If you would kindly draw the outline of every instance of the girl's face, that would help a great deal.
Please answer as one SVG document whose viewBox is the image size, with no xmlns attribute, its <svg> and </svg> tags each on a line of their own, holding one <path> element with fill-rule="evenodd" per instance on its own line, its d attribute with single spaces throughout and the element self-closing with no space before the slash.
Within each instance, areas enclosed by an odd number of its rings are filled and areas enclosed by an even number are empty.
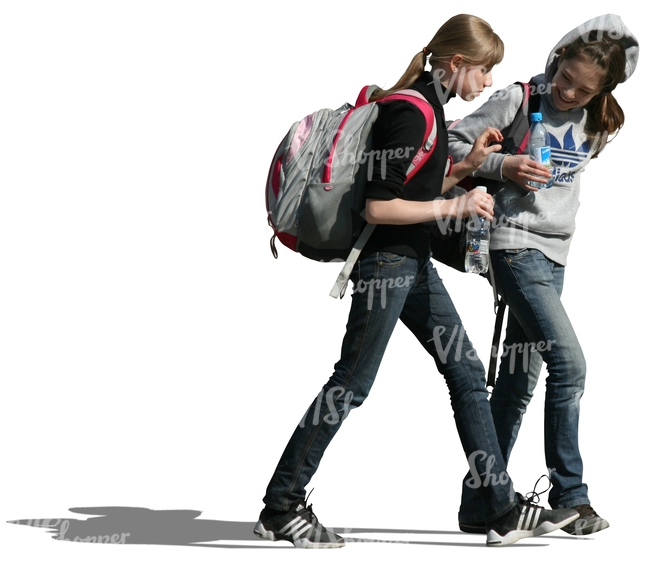
<svg viewBox="0 0 650 562">
<path fill-rule="evenodd" d="M 561 61 L 552 82 L 552 97 L 554 105 L 558 110 L 563 111 L 585 106 L 601 91 L 600 85 L 604 75 L 604 69 L 593 63 L 587 62 L 580 58 Z"/>
<path fill-rule="evenodd" d="M 487 68 L 479 65 L 480 66 L 461 66 L 457 72 L 459 78 L 453 79 L 453 91 L 465 101 L 470 101 L 476 98 L 486 88 L 492 86 L 492 79 L 491 68 Z"/>
</svg>

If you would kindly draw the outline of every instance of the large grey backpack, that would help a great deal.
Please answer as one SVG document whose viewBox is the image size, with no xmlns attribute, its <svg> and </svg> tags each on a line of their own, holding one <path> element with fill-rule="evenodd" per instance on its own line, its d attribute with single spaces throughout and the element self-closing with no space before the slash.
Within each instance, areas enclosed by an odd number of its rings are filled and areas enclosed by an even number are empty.
<svg viewBox="0 0 650 562">
<path fill-rule="evenodd" d="M 281 142 L 272 161 L 266 185 L 266 201 L 269 223 L 274 232 L 270 242 L 273 254 L 277 259 L 276 238 L 289 248 L 317 261 L 342 261 L 346 262 L 330 294 L 335 298 L 343 296 L 352 268 L 375 226 L 365 222 L 365 183 L 372 174 L 372 167 L 383 163 L 390 156 L 371 149 L 371 131 L 378 114 L 378 104 L 396 101 L 408 101 L 420 109 L 426 121 L 426 130 L 422 145 L 414 157 L 407 174 L 407 181 L 418 171 L 435 148 L 437 132 L 433 108 L 420 93 L 414 90 L 402 90 L 372 103 L 368 101 L 376 86 L 367 86 L 362 89 L 354 106 L 347 103 L 337 109 L 322 109 L 295 123 Z"/>
</svg>

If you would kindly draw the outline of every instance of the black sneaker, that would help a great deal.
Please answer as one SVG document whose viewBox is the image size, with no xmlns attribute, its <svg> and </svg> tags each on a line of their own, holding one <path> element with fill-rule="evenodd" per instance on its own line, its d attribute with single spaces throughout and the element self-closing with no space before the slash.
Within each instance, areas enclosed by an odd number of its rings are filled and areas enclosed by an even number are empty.
<svg viewBox="0 0 650 562">
<path fill-rule="evenodd" d="M 521 539 L 538 536 L 557 530 L 574 521 L 580 517 L 579 513 L 572 509 L 566 509 L 548 510 L 538 506 L 518 495 L 519 501 L 516 507 L 497 520 L 487 524 L 487 546 L 501 546 L 515 543 Z"/>
<path fill-rule="evenodd" d="M 293 543 L 295 547 L 312 549 L 327 548 L 339 548 L 345 546 L 344 539 L 322 526 L 313 512 L 311 504 L 306 507 L 304 501 L 299 501 L 287 512 L 273 512 L 267 508 L 263 509 L 254 529 L 254 534 L 261 538 L 274 541 L 285 540 Z"/>
<path fill-rule="evenodd" d="M 582 504 L 572 508 L 580 514 L 578 519 L 562 528 L 562 530 L 569 534 L 578 536 L 591 534 L 600 531 L 609 527 L 609 523 L 597 514 L 589 504 Z"/>
</svg>

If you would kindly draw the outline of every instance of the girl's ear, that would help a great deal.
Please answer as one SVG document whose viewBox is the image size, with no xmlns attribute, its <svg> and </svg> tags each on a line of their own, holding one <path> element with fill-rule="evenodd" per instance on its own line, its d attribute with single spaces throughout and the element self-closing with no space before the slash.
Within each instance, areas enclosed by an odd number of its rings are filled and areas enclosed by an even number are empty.
<svg viewBox="0 0 650 562">
<path fill-rule="evenodd" d="M 450 65 L 452 72 L 456 72 L 458 68 L 462 65 L 463 60 L 463 56 L 461 55 L 455 55 L 451 58 L 450 63 Z"/>
</svg>

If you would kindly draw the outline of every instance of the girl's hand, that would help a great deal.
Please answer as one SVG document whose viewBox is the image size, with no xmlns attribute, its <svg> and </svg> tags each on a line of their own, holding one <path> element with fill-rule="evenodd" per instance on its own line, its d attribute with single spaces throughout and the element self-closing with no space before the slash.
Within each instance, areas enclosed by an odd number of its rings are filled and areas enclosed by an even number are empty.
<svg viewBox="0 0 650 562">
<path fill-rule="evenodd" d="M 499 142 L 503 140 L 503 136 L 499 130 L 490 126 L 482 132 L 475 140 L 472 148 L 465 158 L 456 164 L 453 165 L 450 173 L 443 181 L 442 193 L 445 193 L 465 177 L 477 171 L 490 154 L 498 151 L 502 148 L 500 144 L 490 144 L 494 142 Z"/>
<path fill-rule="evenodd" d="M 504 159 L 502 167 L 502 175 L 515 182 L 520 186 L 530 191 L 538 191 L 538 188 L 531 186 L 529 182 L 537 182 L 544 183 L 553 176 L 546 167 L 532 160 L 526 155 L 515 155 L 508 156 Z"/>
<path fill-rule="evenodd" d="M 473 189 L 467 193 L 452 200 L 457 204 L 454 212 L 455 218 L 466 218 L 470 216 L 476 216 L 483 217 L 491 221 L 494 216 L 494 200 L 491 195 L 478 189 Z"/>
<path fill-rule="evenodd" d="M 486 159 L 491 153 L 501 150 L 501 144 L 491 144 L 503 141 L 503 136 L 499 130 L 492 127 L 488 127 L 477 137 L 470 152 L 463 161 L 470 166 L 472 172 L 478 170 Z"/>
</svg>

